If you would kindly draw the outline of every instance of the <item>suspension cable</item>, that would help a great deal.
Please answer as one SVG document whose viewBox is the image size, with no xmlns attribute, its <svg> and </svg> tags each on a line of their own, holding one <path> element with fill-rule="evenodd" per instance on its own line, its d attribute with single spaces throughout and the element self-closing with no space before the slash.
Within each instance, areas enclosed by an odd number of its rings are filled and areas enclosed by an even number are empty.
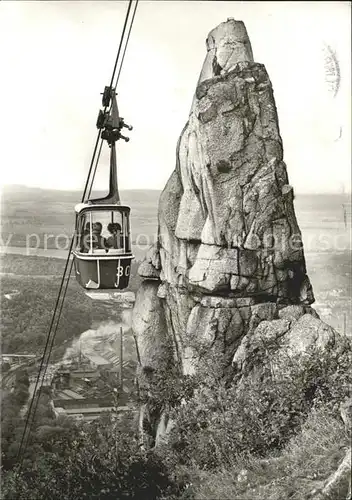
<svg viewBox="0 0 352 500">
<path fill-rule="evenodd" d="M 29 423 L 27 436 L 23 447 L 23 451 L 27 449 L 31 442 L 31 432 L 33 428 L 35 417 L 39 402 L 41 394 L 41 389 L 46 377 L 48 367 L 50 358 L 54 344 L 60 321 L 66 295 L 69 283 L 73 265 L 73 260 L 71 260 L 71 263 L 66 280 L 66 284 L 64 289 L 63 296 L 60 307 L 54 331 L 51 340 L 47 357 L 47 361 L 44 367 L 41 379 L 41 383 L 36 397 L 34 397 L 35 402 L 32 414 L 31 422 Z M 39 369 L 39 375 L 42 373 Z M 33 396 L 35 396 L 35 392 L 34 390 Z M 30 409 L 27 413 L 30 414 Z"/>
<path fill-rule="evenodd" d="M 118 83 L 122 68 L 126 52 L 127 47 L 129 40 L 132 28 L 134 21 L 135 16 L 139 0 L 136 0 L 136 1 L 132 18 L 128 33 L 126 42 L 122 57 L 119 70 L 116 81 L 114 86 L 114 90 L 115 92 Z"/>
<path fill-rule="evenodd" d="M 110 86 L 111 87 L 112 87 L 115 76 L 116 70 L 118 63 L 123 42 L 127 25 L 130 12 L 133 1 L 134 0 L 129 0 L 129 3 L 126 15 L 122 33 L 118 50 L 111 79 Z"/>
<path fill-rule="evenodd" d="M 71 257 L 71 253 L 74 239 L 72 237 L 68 255 L 65 266 L 64 272 L 61 281 L 58 296 L 55 305 L 49 330 L 47 337 L 43 355 L 41 361 L 31 401 L 27 414 L 24 430 L 22 436 L 18 453 L 17 457 L 20 457 L 23 448 L 24 441 L 25 437 L 29 424 L 30 417 L 34 402 L 36 392 L 37 392 L 41 374 L 44 365 L 44 361 L 49 347 L 50 337 L 55 320 L 58 308 L 59 302 L 63 287 L 68 266 L 69 261 Z"/>
<path fill-rule="evenodd" d="M 91 193 L 97 167 L 100 157 L 102 147 L 101 132 L 100 128 L 98 134 L 96 141 L 90 166 L 88 175 L 83 194 L 82 202 L 88 197 L 86 196 L 89 184 L 88 199 Z M 121 51 L 123 44 L 127 25 L 133 0 L 129 0 L 127 11 L 125 18 L 123 29 L 113 70 L 111 79 L 110 84 L 111 89 L 114 83 L 115 75 L 119 60 Z M 138 3 L 138 0 L 137 0 L 135 6 L 129 31 L 120 66 L 118 77 L 119 78 L 126 49 L 134 19 Z M 97 160 L 95 164 L 94 172 L 93 167 L 96 154 L 98 148 L 99 140 L 101 140 L 101 143 L 99 151 Z M 108 106 L 105 106 L 103 112 L 104 114 L 107 110 Z M 93 170 L 93 177 L 91 181 L 90 180 L 92 173 Z M 116 83 L 114 89 L 115 92 L 117 81 Z M 109 111 L 109 113 L 111 109 L 111 105 Z"/>
<path fill-rule="evenodd" d="M 110 86 L 111 88 L 113 85 L 113 92 L 115 92 L 117 87 L 122 68 L 131 32 L 139 0 L 136 1 L 127 37 L 123 52 L 121 61 L 115 84 L 113 82 L 115 73 L 117 68 L 117 64 L 118 58 L 116 60 L 113 75 Z M 91 194 L 94 182 L 99 161 L 101 154 L 103 143 L 103 139 L 100 139 L 100 143 L 98 155 L 95 164 L 91 180 L 87 198 L 89 198 Z M 111 104 L 108 112 L 110 113 L 111 109 Z M 121 43 L 120 43 L 119 51 L 122 45 Z"/>
</svg>

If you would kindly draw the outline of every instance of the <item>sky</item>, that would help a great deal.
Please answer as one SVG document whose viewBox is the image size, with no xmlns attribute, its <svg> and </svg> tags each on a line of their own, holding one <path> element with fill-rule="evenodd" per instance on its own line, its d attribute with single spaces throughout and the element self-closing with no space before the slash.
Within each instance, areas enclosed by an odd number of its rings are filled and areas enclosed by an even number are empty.
<svg viewBox="0 0 352 500">
<path fill-rule="evenodd" d="M 117 90 L 120 113 L 134 129 L 129 133 L 130 143 L 118 142 L 118 165 L 119 185 L 121 189 L 162 189 L 175 167 L 175 153 L 177 140 L 188 117 L 196 85 L 206 53 L 205 40 L 210 30 L 229 17 L 244 21 L 251 41 L 255 61 L 265 64 L 273 86 L 289 179 L 297 193 L 349 192 L 351 181 L 351 2 L 155 1 L 140 0 Z M 83 190 L 97 134 L 95 125 L 104 86 L 109 84 L 128 3 L 128 1 L 4 1 L 0 2 L 0 138 L 1 184 L 18 184 L 46 188 Z M 334 96 L 327 81 L 326 58 L 328 47 L 336 54 L 341 78 L 338 93 Z M 106 146 L 99 165 L 95 188 L 104 189 L 107 184 L 108 150 Z"/>
</svg>

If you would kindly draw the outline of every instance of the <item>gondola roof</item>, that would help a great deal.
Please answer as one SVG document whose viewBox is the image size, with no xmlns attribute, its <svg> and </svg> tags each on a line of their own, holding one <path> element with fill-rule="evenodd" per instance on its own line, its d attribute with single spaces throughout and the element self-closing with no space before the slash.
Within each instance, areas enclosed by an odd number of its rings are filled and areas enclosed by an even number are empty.
<svg viewBox="0 0 352 500">
<path fill-rule="evenodd" d="M 105 211 L 110 210 L 108 211 L 113 210 L 130 211 L 130 207 L 125 205 L 109 204 L 96 204 L 84 203 L 80 203 L 75 206 L 75 211 L 78 215 L 79 214 L 86 210 L 88 211 L 105 210 Z"/>
</svg>

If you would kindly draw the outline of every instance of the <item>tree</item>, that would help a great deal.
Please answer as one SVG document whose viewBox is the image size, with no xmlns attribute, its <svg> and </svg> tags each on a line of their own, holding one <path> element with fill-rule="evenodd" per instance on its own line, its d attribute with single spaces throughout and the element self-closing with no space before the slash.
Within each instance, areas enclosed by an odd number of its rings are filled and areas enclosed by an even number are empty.
<svg viewBox="0 0 352 500">
<path fill-rule="evenodd" d="M 53 500 L 70 500 L 74 498 L 105 500 L 133 498 L 137 500 L 167 498 L 172 499 L 182 488 L 174 482 L 171 474 L 155 453 L 141 450 L 133 434 L 121 432 L 119 426 L 115 424 L 114 415 L 105 416 L 103 425 L 100 421 L 69 429 L 55 437 L 51 435 L 52 447 L 56 451 L 43 451 L 32 461 L 25 461 L 21 473 L 14 470 L 5 475 L 3 487 L 3 500 L 36 500 L 49 498 Z M 38 437 L 48 439 L 48 429 L 42 428 Z"/>
</svg>

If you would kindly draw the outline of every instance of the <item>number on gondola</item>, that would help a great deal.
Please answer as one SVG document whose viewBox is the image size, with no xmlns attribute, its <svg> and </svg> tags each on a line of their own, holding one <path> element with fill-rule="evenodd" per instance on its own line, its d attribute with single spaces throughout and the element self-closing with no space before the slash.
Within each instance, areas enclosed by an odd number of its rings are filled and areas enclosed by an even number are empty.
<svg viewBox="0 0 352 500">
<path fill-rule="evenodd" d="M 123 273 L 127 278 L 130 274 L 130 265 L 126 266 L 125 271 L 125 273 L 123 267 L 124 266 L 119 265 L 117 268 L 117 270 L 116 277 L 119 278 L 123 276 Z"/>
</svg>

